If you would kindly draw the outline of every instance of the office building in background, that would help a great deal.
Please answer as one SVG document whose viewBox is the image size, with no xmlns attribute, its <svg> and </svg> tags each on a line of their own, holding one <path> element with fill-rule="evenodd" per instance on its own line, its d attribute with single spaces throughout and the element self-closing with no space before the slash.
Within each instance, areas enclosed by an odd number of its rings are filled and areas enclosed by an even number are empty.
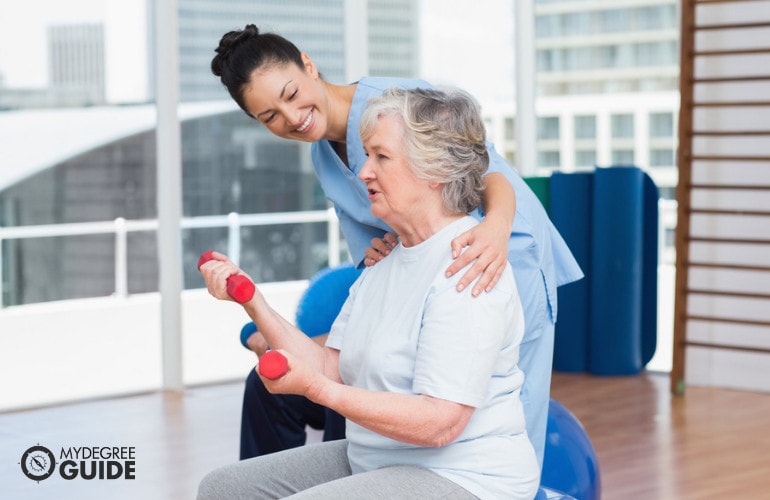
<svg viewBox="0 0 770 500">
<path fill-rule="evenodd" d="M 226 91 L 210 71 L 210 63 L 219 40 L 226 31 L 241 29 L 247 24 L 255 24 L 262 32 L 275 32 L 292 41 L 300 50 L 309 54 L 325 79 L 336 84 L 352 83 L 346 81 L 346 50 L 356 50 L 354 46 L 346 49 L 345 16 L 346 0 L 286 0 L 279 2 L 272 0 L 232 0 L 225 3 L 215 3 L 204 0 L 180 0 L 179 5 L 180 43 L 180 97 L 183 102 L 190 101 L 229 99 Z M 416 2 L 409 0 L 368 0 L 362 12 L 367 16 L 368 75 L 411 77 L 416 76 L 419 68 L 419 20 Z"/>
<path fill-rule="evenodd" d="M 75 24 L 53 26 L 49 27 L 48 37 L 50 91 L 68 106 L 88 106 L 105 104 L 105 47 L 103 24 Z"/>
<path fill-rule="evenodd" d="M 605 2 L 534 0 L 535 39 L 537 142 L 537 173 L 547 176 L 552 170 L 572 171 L 610 165 L 635 165 L 647 170 L 659 186 L 664 197 L 672 198 L 677 179 L 675 161 L 677 120 L 679 101 L 678 83 L 679 65 L 679 11 L 675 0 L 624 0 Z M 504 103 L 486 116 L 496 141 L 509 159 L 515 164 L 515 106 L 510 103 Z"/>
</svg>

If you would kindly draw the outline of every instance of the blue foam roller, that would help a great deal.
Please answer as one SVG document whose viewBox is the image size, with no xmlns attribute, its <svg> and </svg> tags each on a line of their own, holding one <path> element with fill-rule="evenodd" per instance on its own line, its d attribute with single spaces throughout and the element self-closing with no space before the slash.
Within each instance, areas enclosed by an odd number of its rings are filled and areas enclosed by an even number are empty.
<svg viewBox="0 0 770 500">
<path fill-rule="evenodd" d="M 585 275 L 583 279 L 558 288 L 558 320 L 555 327 L 554 357 L 553 364 L 555 370 L 569 372 L 587 372 L 589 351 L 588 340 L 590 321 L 590 273 L 592 245 L 592 225 L 593 173 L 564 173 L 554 172 L 551 178 L 550 189 L 550 210 L 551 219 L 569 247 Z"/>
<path fill-rule="evenodd" d="M 360 274 L 362 270 L 356 269 L 351 263 L 346 263 L 331 268 L 327 267 L 317 273 L 310 279 L 308 287 L 301 297 L 296 310 L 296 326 L 311 338 L 316 336 L 328 333 L 342 306 L 347 298 L 350 287 Z"/>
<path fill-rule="evenodd" d="M 565 494 L 580 500 L 599 500 L 601 496 L 601 477 L 599 464 L 594 448 L 588 435 L 579 420 L 565 407 L 552 397 L 549 402 L 545 449 L 540 488 L 556 490 L 559 494 Z"/>
<path fill-rule="evenodd" d="M 655 353 L 657 344 L 658 279 L 659 235 L 658 231 L 659 221 L 659 190 L 650 176 L 644 173 L 644 228 L 642 284 L 642 365 L 646 365 L 651 360 Z"/>
<path fill-rule="evenodd" d="M 637 374 L 642 368 L 642 308 L 643 216 L 643 174 L 640 169 L 631 167 L 597 168 L 594 175 L 593 224 L 593 252 L 591 262 L 591 324 L 589 334 L 589 372 L 600 375 L 616 375 Z"/>
</svg>

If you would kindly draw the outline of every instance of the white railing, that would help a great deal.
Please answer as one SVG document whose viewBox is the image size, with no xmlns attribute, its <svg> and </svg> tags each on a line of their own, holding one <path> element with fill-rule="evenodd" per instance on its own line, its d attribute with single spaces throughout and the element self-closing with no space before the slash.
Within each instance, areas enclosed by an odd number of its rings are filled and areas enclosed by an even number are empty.
<svg viewBox="0 0 770 500">
<path fill-rule="evenodd" d="M 112 221 L 9 227 L 0 227 L 0 287 L 3 282 L 3 261 L 2 244 L 4 240 L 47 237 L 105 234 L 115 234 L 115 297 L 128 297 L 127 258 L 127 233 L 139 231 L 153 231 L 158 229 L 158 220 L 127 220 L 123 218 L 118 218 Z M 182 229 L 219 228 L 228 227 L 228 256 L 237 264 L 240 260 L 241 245 L 240 230 L 243 227 L 318 222 L 326 222 L 328 226 L 327 234 L 328 242 L 328 261 L 330 266 L 339 265 L 340 239 L 339 223 L 333 208 L 324 210 L 251 214 L 230 213 L 226 215 L 191 217 L 182 219 L 180 225 Z M 676 227 L 677 201 L 659 199 L 659 265 L 674 265 L 673 249 L 664 243 L 666 232 Z M 4 308 L 2 292 L 0 293 L 0 309 Z"/>
<path fill-rule="evenodd" d="M 158 231 L 158 220 L 127 220 L 122 217 L 110 221 L 11 227 L 0 227 L 0 289 L 3 282 L 3 241 L 17 239 L 106 234 L 115 234 L 115 288 L 114 295 L 119 298 L 128 296 L 127 234 L 131 232 L 144 231 Z M 340 264 L 340 236 L 339 223 L 333 207 L 325 210 L 247 214 L 232 213 L 225 215 L 182 218 L 180 222 L 180 229 L 220 228 L 228 227 L 228 256 L 237 264 L 240 260 L 241 246 L 240 229 L 244 227 L 319 222 L 327 222 L 328 262 L 331 267 Z M 2 292 L 0 293 L 0 309 L 4 308 Z"/>
</svg>

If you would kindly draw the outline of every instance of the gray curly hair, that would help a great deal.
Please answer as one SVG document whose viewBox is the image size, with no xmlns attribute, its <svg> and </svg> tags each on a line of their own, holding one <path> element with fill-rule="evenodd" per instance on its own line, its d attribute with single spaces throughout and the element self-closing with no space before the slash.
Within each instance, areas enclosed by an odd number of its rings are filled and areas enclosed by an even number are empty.
<svg viewBox="0 0 770 500">
<path fill-rule="evenodd" d="M 482 177 L 488 168 L 489 160 L 486 144 L 485 128 L 477 101 L 468 93 L 459 89 L 403 89 L 394 88 L 386 90 L 381 96 L 370 99 L 360 122 L 360 133 L 362 141 L 366 141 L 374 132 L 379 116 L 394 116 L 401 120 L 404 126 L 404 141 L 409 165 L 417 178 L 443 184 L 443 200 L 445 208 L 452 213 L 468 213 L 480 205 L 483 188 Z"/>
</svg>

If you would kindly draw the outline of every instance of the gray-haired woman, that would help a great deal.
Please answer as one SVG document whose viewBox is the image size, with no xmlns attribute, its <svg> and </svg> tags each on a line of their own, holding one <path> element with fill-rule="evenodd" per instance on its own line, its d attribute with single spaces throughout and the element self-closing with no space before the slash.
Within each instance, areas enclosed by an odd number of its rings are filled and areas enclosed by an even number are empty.
<svg viewBox="0 0 770 500">
<path fill-rule="evenodd" d="M 347 439 L 302 447 L 243 461 L 214 471 L 202 480 L 198 498 L 482 498 L 531 499 L 536 495 L 539 478 L 538 460 L 526 432 L 524 413 L 519 395 L 524 376 L 517 365 L 524 328 L 523 312 L 510 264 L 494 289 L 477 297 L 456 291 L 457 275 L 447 278 L 444 271 L 452 258 L 449 241 L 479 222 L 466 214 L 479 204 L 483 187 L 481 180 L 488 164 L 484 127 L 476 102 L 465 92 L 457 90 L 392 89 L 370 100 L 359 127 L 368 158 L 358 176 L 366 183 L 372 214 L 387 222 L 396 232 L 400 241 L 387 258 L 365 270 L 354 284 L 323 348 L 276 314 L 260 293 L 243 305 L 271 346 L 288 357 L 289 373 L 276 380 L 262 379 L 266 387 L 273 393 L 300 394 L 341 414 L 347 419 Z M 227 301 L 226 280 L 231 274 L 243 272 L 218 253 L 201 269 L 211 294 Z"/>
</svg>

